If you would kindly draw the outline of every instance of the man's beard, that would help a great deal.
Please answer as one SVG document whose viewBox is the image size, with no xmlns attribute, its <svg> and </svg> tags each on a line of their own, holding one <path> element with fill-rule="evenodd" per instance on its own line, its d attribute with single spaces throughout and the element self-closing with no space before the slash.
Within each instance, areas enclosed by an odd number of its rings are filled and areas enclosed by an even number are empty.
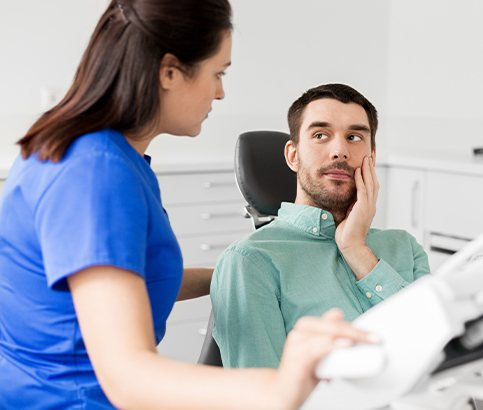
<svg viewBox="0 0 483 410">
<path fill-rule="evenodd" d="M 301 188 L 311 200 L 315 206 L 333 213 L 345 213 L 352 204 L 356 201 L 357 195 L 357 191 L 354 179 L 347 181 L 343 181 L 333 180 L 329 181 L 325 180 L 323 175 L 331 169 L 338 169 L 346 171 L 353 177 L 354 175 L 354 169 L 345 162 L 337 162 L 325 167 L 319 168 L 315 173 L 315 177 L 300 163 L 300 167 L 297 173 L 297 178 Z M 350 185 L 344 189 L 341 188 L 345 185 Z M 331 189 L 326 185 L 332 184 Z M 337 187 L 341 187 L 340 191 Z"/>
</svg>

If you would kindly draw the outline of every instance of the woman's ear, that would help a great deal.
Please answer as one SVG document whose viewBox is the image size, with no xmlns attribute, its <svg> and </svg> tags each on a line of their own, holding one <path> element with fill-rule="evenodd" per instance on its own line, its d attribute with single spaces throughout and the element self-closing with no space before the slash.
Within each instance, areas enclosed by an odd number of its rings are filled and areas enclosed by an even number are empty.
<svg viewBox="0 0 483 410">
<path fill-rule="evenodd" d="M 298 164 L 297 148 L 296 144 L 290 139 L 286 144 L 285 146 L 284 153 L 287 165 L 289 166 L 289 168 L 295 172 L 298 172 L 299 162 Z"/>
<path fill-rule="evenodd" d="M 177 82 L 183 74 L 181 73 L 180 68 L 181 64 L 178 58 L 172 54 L 166 53 L 163 57 L 161 61 L 159 75 L 160 85 L 162 90 L 168 90 L 172 88 Z"/>
</svg>

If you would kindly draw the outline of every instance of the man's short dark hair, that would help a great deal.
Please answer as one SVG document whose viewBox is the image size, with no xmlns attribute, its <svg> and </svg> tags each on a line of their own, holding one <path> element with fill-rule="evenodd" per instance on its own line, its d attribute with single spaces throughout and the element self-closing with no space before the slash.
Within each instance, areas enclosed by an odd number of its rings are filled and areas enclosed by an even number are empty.
<svg viewBox="0 0 483 410">
<path fill-rule="evenodd" d="M 291 140 L 296 144 L 298 143 L 303 112 L 310 102 L 321 99 L 333 99 L 345 103 L 354 103 L 363 107 L 367 115 L 369 123 L 371 135 L 371 149 L 375 149 L 375 136 L 378 125 L 378 120 L 377 111 L 373 104 L 366 99 L 361 93 L 349 86 L 344 84 L 326 84 L 312 88 L 307 91 L 292 104 L 288 112 L 288 122 Z"/>
</svg>

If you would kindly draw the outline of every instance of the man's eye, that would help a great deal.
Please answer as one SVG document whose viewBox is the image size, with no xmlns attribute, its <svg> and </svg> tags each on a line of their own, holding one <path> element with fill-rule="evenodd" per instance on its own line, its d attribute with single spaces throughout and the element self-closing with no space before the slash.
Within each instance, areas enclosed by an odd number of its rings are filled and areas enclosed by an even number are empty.
<svg viewBox="0 0 483 410">
<path fill-rule="evenodd" d="M 315 134 L 314 135 L 315 138 L 321 140 L 319 139 L 323 139 L 327 138 L 327 135 L 324 133 L 319 132 Z"/>
<path fill-rule="evenodd" d="M 355 135 L 351 134 L 353 135 L 349 135 L 348 139 L 351 141 L 362 141 L 362 139 L 359 135 Z"/>
<path fill-rule="evenodd" d="M 220 72 L 216 74 L 217 78 L 221 79 L 222 77 L 226 75 L 226 72 L 222 71 L 224 72 Z"/>
</svg>

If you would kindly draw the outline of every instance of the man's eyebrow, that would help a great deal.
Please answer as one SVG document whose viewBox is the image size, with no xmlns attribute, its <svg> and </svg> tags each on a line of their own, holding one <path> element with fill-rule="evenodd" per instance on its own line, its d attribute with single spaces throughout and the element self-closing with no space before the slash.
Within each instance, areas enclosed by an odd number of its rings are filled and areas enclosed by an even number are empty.
<svg viewBox="0 0 483 410">
<path fill-rule="evenodd" d="M 222 66 L 226 68 L 230 66 L 231 66 L 231 61 L 229 61 Z"/>
<path fill-rule="evenodd" d="M 350 130 L 357 131 L 364 131 L 370 133 L 370 128 L 367 126 L 363 124 L 354 124 L 349 127 Z"/>
<path fill-rule="evenodd" d="M 331 128 L 332 124 L 328 122 L 318 121 L 317 121 L 310 123 L 306 130 L 309 130 L 315 128 Z M 354 124 L 349 126 L 349 130 L 356 131 L 362 131 L 370 133 L 370 128 L 367 126 L 363 124 Z"/>
<path fill-rule="evenodd" d="M 329 128 L 332 126 L 329 122 L 325 122 L 315 121 L 308 125 L 307 130 L 309 130 L 313 128 Z"/>
</svg>

